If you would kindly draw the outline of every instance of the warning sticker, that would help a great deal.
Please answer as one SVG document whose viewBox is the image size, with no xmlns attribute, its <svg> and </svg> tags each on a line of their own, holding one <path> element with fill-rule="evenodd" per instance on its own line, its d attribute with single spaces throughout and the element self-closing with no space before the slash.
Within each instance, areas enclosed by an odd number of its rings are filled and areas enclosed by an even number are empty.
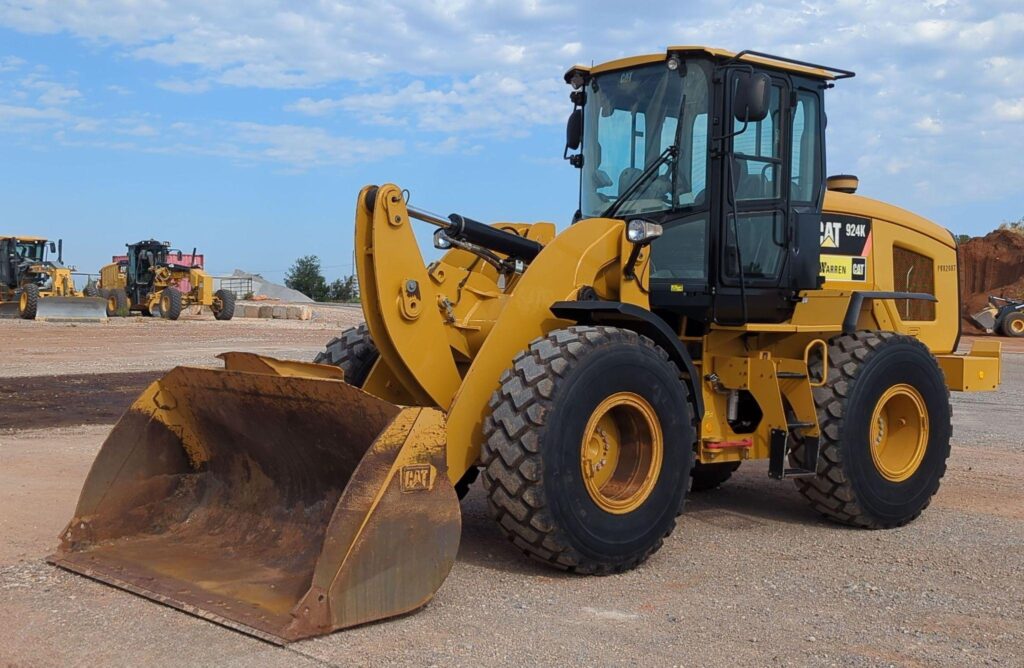
<svg viewBox="0 0 1024 668">
<path fill-rule="evenodd" d="M 870 219 L 861 217 L 829 213 L 825 212 L 822 216 L 820 231 L 821 263 L 821 273 L 827 281 L 866 281 L 868 260 L 870 256 L 872 239 Z"/>
</svg>

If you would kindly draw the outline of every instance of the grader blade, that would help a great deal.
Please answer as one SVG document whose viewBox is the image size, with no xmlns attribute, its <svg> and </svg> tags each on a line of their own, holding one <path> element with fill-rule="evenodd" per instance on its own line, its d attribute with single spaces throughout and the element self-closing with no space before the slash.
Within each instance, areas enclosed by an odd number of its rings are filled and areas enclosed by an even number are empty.
<svg viewBox="0 0 1024 668">
<path fill-rule="evenodd" d="M 105 300 L 99 298 L 77 297 L 43 297 L 38 300 L 34 319 L 39 320 L 62 321 L 102 321 L 107 319 Z M 21 314 L 18 301 L 0 302 L 0 318 L 21 318 Z"/>
<path fill-rule="evenodd" d="M 102 447 L 84 485 L 75 515 L 64 531 L 51 563 L 273 642 L 283 643 L 412 611 L 427 603 L 452 568 L 460 537 L 460 509 L 446 472 L 444 419 L 437 409 L 397 407 L 344 383 L 337 368 L 232 353 L 225 356 L 226 371 L 178 367 L 150 386 L 122 417 Z"/>
<path fill-rule="evenodd" d="M 37 320 L 63 321 L 70 320 L 78 320 L 101 321 L 107 319 L 106 302 L 103 298 L 83 297 L 59 297 L 55 296 L 42 298 L 38 302 L 36 316 Z"/>
</svg>

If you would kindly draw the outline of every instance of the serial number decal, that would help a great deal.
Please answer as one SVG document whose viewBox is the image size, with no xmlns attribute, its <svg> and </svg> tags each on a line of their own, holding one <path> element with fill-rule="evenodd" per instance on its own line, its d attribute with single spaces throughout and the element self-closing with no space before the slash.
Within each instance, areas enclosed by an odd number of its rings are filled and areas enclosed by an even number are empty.
<svg viewBox="0 0 1024 668">
<path fill-rule="evenodd" d="M 938 271 L 943 272 L 955 272 L 957 268 L 955 264 L 939 264 L 938 267 Z"/>
</svg>

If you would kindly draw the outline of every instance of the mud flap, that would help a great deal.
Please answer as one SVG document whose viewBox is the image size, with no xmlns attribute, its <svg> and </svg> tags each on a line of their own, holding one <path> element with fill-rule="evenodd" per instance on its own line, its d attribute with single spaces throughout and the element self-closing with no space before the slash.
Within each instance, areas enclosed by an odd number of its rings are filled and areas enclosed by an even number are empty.
<svg viewBox="0 0 1024 668">
<path fill-rule="evenodd" d="M 461 522 L 458 500 L 446 473 L 444 416 L 439 410 L 395 406 L 344 383 L 337 368 L 233 353 L 226 356 L 226 371 L 178 367 L 150 386 L 120 420 L 103 445 L 84 485 L 76 512 L 49 562 L 273 642 L 283 643 L 412 611 L 427 603 L 450 572 L 458 548 Z"/>
</svg>

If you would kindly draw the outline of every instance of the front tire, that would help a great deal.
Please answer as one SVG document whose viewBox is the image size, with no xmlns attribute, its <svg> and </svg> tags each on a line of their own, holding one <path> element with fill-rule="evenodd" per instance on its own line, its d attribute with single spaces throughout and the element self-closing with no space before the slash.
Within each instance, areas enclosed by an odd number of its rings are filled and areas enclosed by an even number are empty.
<svg viewBox="0 0 1024 668">
<path fill-rule="evenodd" d="M 21 289 L 18 302 L 18 311 L 20 318 L 28 320 L 34 320 L 37 314 L 39 298 L 39 289 L 37 285 L 33 284 L 28 284 Z"/>
<path fill-rule="evenodd" d="M 160 306 L 161 316 L 166 319 L 174 321 L 179 319 L 182 309 L 182 294 L 176 287 L 167 287 L 162 290 L 160 300 Z"/>
<path fill-rule="evenodd" d="M 485 419 L 481 458 L 489 511 L 507 537 L 530 557 L 561 569 L 590 574 L 621 572 L 638 566 L 659 548 L 673 530 L 689 484 L 696 433 L 689 392 L 666 352 L 652 341 L 629 330 L 610 327 L 577 326 L 555 331 L 532 342 L 501 377 L 501 385 L 490 401 L 492 413 Z"/>
<path fill-rule="evenodd" d="M 344 330 L 340 336 L 331 340 L 323 351 L 317 354 L 313 361 L 318 364 L 325 364 L 339 367 L 344 371 L 346 383 L 360 389 L 379 357 L 379 352 L 372 340 L 366 323 Z M 453 485 L 460 501 L 466 496 L 479 475 L 479 469 L 474 465 Z"/>
<path fill-rule="evenodd" d="M 799 490 L 817 511 L 836 522 L 872 529 L 900 527 L 919 516 L 936 492 L 946 468 L 952 430 L 949 394 L 942 371 L 926 346 L 914 338 L 888 332 L 861 332 L 834 338 L 829 347 L 826 386 L 813 390 L 822 436 L 816 477 L 794 479 Z M 811 377 L 821 377 L 821 360 L 811 365 Z M 803 461 L 802 443 L 793 450 L 794 461 Z"/>
<path fill-rule="evenodd" d="M 1024 313 L 1017 311 L 1006 314 L 1000 321 L 999 329 L 1004 336 L 1017 338 L 1024 337 Z"/>
<path fill-rule="evenodd" d="M 212 309 L 215 319 L 225 321 L 231 320 L 234 314 L 235 308 L 236 297 L 234 293 L 230 291 L 221 289 L 215 292 L 213 302 Z"/>
<path fill-rule="evenodd" d="M 110 289 L 106 297 L 107 304 L 106 309 L 108 317 L 121 316 L 128 316 L 130 309 L 129 301 L 126 291 L 122 288 Z"/>
</svg>

